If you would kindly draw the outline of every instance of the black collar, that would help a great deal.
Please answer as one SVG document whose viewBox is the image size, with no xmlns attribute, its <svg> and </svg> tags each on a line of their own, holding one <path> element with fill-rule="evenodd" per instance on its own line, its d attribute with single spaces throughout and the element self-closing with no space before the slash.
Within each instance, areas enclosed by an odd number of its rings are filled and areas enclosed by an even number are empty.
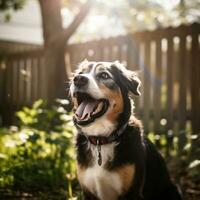
<svg viewBox="0 0 200 200">
<path fill-rule="evenodd" d="M 94 135 L 88 136 L 84 133 L 80 131 L 79 134 L 84 135 L 90 143 L 97 146 L 98 145 L 103 145 L 111 143 L 117 141 L 121 136 L 126 128 L 128 124 L 129 123 L 125 123 L 122 127 L 112 132 L 110 135 L 106 137 L 107 136 L 92 136 Z"/>
<path fill-rule="evenodd" d="M 105 136 L 88 136 L 79 129 L 79 135 L 83 135 L 86 139 L 86 143 L 89 142 L 97 147 L 98 157 L 97 162 L 98 160 L 98 165 L 101 166 L 102 162 L 101 147 L 102 145 L 109 144 L 118 140 L 121 136 L 125 130 L 128 124 L 129 123 L 125 123 L 122 127 L 114 131 L 107 137 Z"/>
</svg>

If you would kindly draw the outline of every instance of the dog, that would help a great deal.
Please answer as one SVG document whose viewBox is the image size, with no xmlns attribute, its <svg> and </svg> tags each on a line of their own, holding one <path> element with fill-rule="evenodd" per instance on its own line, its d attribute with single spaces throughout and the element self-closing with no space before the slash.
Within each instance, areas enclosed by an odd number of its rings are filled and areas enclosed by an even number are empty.
<svg viewBox="0 0 200 200">
<path fill-rule="evenodd" d="M 119 62 L 93 62 L 85 60 L 81 62 L 71 81 L 70 90 L 74 113 L 73 121 L 77 129 L 76 141 L 77 155 L 77 172 L 79 182 L 83 191 L 84 200 L 181 200 L 182 198 L 177 188 L 172 182 L 163 159 L 154 146 L 144 135 L 141 122 L 134 116 L 131 102 L 130 95 L 140 95 L 140 88 L 141 82 L 136 73 L 127 69 L 124 65 Z"/>
</svg>

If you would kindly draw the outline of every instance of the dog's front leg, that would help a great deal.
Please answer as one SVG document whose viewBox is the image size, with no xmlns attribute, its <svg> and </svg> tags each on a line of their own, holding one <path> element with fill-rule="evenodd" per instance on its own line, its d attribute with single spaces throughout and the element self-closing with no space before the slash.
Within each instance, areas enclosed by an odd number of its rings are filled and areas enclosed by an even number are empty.
<svg viewBox="0 0 200 200">
<path fill-rule="evenodd" d="M 133 196 L 129 195 L 130 196 L 122 196 L 117 199 L 118 200 L 144 200 L 144 198 L 138 196 L 138 197 Z"/>
<path fill-rule="evenodd" d="M 100 200 L 96 197 L 91 193 L 87 191 L 83 191 L 83 200 Z"/>
</svg>

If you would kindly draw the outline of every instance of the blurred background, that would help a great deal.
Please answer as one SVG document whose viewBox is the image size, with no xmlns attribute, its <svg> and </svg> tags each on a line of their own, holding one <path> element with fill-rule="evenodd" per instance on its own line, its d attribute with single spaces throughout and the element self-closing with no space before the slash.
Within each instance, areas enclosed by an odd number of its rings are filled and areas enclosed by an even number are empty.
<svg viewBox="0 0 200 200">
<path fill-rule="evenodd" d="M 75 158 L 73 139 L 73 125 L 71 121 L 71 107 L 68 92 L 70 76 L 80 62 L 85 59 L 99 61 L 113 61 L 118 60 L 126 65 L 129 69 L 137 71 L 142 82 L 142 96 L 134 97 L 135 107 L 135 115 L 143 121 L 145 133 L 157 146 L 165 158 L 173 178 L 183 192 L 184 199 L 191 200 L 200 200 L 200 59 L 200 0 L 194 0 L 101 0 L 0 0 L 0 199 L 81 199 L 81 193 L 76 179 Z"/>
</svg>

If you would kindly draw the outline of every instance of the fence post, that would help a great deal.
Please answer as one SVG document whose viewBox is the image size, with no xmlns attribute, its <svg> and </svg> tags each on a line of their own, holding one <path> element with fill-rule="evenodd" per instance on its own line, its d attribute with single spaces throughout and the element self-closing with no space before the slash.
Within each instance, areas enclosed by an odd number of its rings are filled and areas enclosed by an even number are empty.
<svg viewBox="0 0 200 200">
<path fill-rule="evenodd" d="M 156 134 L 160 134 L 161 130 L 160 122 L 161 116 L 161 95 L 162 77 L 162 54 L 161 39 L 162 38 L 158 37 L 155 42 L 156 43 L 156 47 L 155 70 L 155 74 L 157 81 L 155 81 L 154 95 L 153 99 L 154 103 L 153 105 L 154 113 L 154 130 Z"/>
<path fill-rule="evenodd" d="M 191 111 L 192 119 L 192 127 L 193 133 L 198 134 L 200 133 L 200 85 L 199 87 L 200 79 L 200 67 L 199 56 L 200 51 L 198 37 L 200 26 L 199 24 L 193 24 L 192 27 L 192 40 L 191 59 L 191 64 L 190 68 L 191 72 L 191 91 L 192 107 Z"/>
<path fill-rule="evenodd" d="M 150 40 L 146 40 L 148 41 L 145 41 L 145 49 L 144 68 L 144 85 L 143 89 L 144 93 L 144 97 L 143 106 L 146 108 L 143 111 L 143 115 L 144 129 L 147 133 L 150 129 L 150 107 L 151 103 L 150 92 L 150 75 L 151 77 L 150 70 Z"/>
<path fill-rule="evenodd" d="M 10 124 L 12 121 L 13 117 L 11 97 L 11 65 L 11 61 L 6 60 L 2 62 L 1 68 L 3 64 L 3 70 L 1 70 L 2 74 L 1 74 L 3 78 L 2 83 L 2 98 L 1 102 L 2 102 L 1 106 L 2 120 L 2 125 L 5 126 L 10 125 Z"/>
<path fill-rule="evenodd" d="M 0 58 L 1 59 L 0 62 L 0 127 L 3 123 L 4 115 L 4 108 L 3 104 L 4 106 L 5 90 L 5 67 L 6 67 L 4 62 L 3 59 Z"/>
</svg>

